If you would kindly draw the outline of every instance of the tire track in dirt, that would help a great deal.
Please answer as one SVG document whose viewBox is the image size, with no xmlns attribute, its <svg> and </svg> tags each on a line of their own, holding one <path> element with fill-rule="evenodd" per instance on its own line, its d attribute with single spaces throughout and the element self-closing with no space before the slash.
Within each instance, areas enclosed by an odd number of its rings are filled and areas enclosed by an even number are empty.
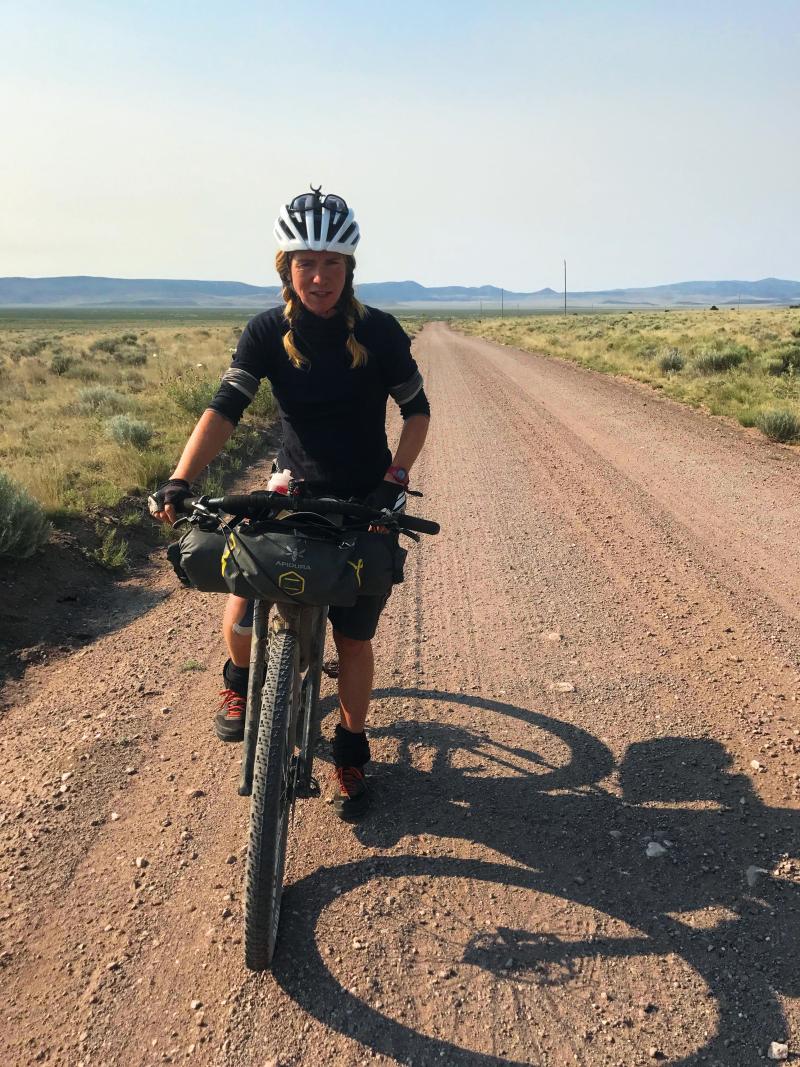
<svg viewBox="0 0 800 1067">
<path fill-rule="evenodd" d="M 372 733 L 376 810 L 355 830 L 340 825 L 324 802 L 299 803 L 290 842 L 285 905 L 274 975 L 247 975 L 241 963 L 241 852 L 246 836 L 246 803 L 236 796 L 239 752 L 212 739 L 211 720 L 222 650 L 217 631 L 218 599 L 177 590 L 162 569 L 143 582 L 158 606 L 80 654 L 33 669 L 5 695 L 0 868 L 4 1063 L 125 1064 L 188 1062 L 219 1065 L 399 1063 L 601 1065 L 649 1063 L 654 1049 L 673 1064 L 752 1063 L 797 1025 L 798 796 L 796 546 L 785 523 L 796 511 L 796 458 L 634 388 L 566 365 L 460 336 L 434 324 L 415 343 L 434 411 L 430 442 L 413 474 L 426 499 L 410 508 L 440 520 L 443 534 L 410 549 L 406 583 L 396 589 L 380 627 Z M 776 872 L 749 887 L 743 872 L 752 865 Z M 751 572 L 749 541 L 768 570 Z M 659 860 L 644 856 L 647 842 L 665 849 Z M 180 671 L 191 658 L 207 670 Z"/>
</svg>

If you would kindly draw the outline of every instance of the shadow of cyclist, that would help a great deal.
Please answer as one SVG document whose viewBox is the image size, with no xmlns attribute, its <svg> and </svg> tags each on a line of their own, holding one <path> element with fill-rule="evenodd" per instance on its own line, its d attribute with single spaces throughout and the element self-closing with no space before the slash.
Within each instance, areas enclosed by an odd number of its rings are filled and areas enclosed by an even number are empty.
<svg viewBox="0 0 800 1067">
<path fill-rule="evenodd" d="M 514 866 L 425 857 L 384 857 L 314 874 L 289 889 L 292 900 L 314 901 L 318 915 L 332 898 L 329 886 L 353 887 L 374 876 L 397 877 L 411 873 L 498 881 L 533 889 L 603 911 L 637 930 L 628 938 L 562 941 L 545 930 L 475 929 L 463 959 L 505 978 L 525 976 L 538 984 L 568 983 L 577 959 L 678 954 L 703 978 L 718 1007 L 719 1027 L 703 1048 L 673 1064 L 745 1062 L 762 1045 L 785 1034 L 786 1024 L 775 991 L 795 995 L 800 987 L 794 962 L 800 954 L 796 921 L 786 921 L 799 904 L 796 884 L 754 873 L 754 869 L 770 870 L 783 854 L 798 850 L 798 813 L 764 807 L 746 776 L 730 773 L 730 758 L 719 742 L 669 736 L 631 745 L 618 767 L 621 796 L 600 784 L 613 785 L 614 759 L 605 745 L 585 730 L 526 709 L 461 694 L 392 690 L 390 694 L 465 705 L 527 722 L 549 753 L 493 742 L 491 732 L 434 722 L 399 722 L 372 729 L 372 736 L 396 741 L 400 759 L 382 768 L 380 790 L 401 791 L 404 803 L 359 825 L 355 833 L 364 844 L 384 849 L 417 834 L 464 839 L 507 855 Z M 498 1063 L 511 1061 L 467 1053 L 386 1018 L 359 1001 L 359 1041 L 406 1062 L 424 1062 L 441 1054 L 451 1063 Z M 298 945 L 333 1003 L 356 999 L 340 988 L 317 953 L 308 914 L 284 927 L 283 943 L 291 946 L 291 959 L 278 952 L 275 976 L 310 1012 L 320 1012 L 293 977 Z M 725 908 L 725 916 L 710 929 L 697 930 L 686 913 Z M 433 754 L 429 770 L 419 769 L 420 746 Z M 555 737 L 568 757 L 558 762 L 551 753 Z M 651 860 L 644 851 L 649 843 L 664 852 Z"/>
</svg>

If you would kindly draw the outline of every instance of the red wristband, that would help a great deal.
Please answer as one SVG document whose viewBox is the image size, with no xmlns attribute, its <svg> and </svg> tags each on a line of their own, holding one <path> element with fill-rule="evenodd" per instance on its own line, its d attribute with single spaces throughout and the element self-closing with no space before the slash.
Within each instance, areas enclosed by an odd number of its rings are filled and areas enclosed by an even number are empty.
<svg viewBox="0 0 800 1067">
<path fill-rule="evenodd" d="M 387 469 L 386 474 L 407 489 L 409 481 L 408 471 L 400 466 L 392 465 Z"/>
</svg>

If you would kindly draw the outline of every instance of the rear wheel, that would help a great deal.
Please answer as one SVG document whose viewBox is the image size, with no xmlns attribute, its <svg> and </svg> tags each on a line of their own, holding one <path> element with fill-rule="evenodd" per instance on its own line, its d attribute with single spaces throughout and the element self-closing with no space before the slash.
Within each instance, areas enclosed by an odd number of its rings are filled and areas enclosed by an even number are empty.
<svg viewBox="0 0 800 1067">
<path fill-rule="evenodd" d="M 284 631 L 271 636 L 267 673 L 264 686 L 253 776 L 244 906 L 245 920 L 245 963 L 250 970 L 265 970 L 271 965 L 277 936 L 286 850 L 289 817 L 294 797 L 296 765 L 293 736 L 296 704 L 299 698 L 298 648 L 296 634 Z"/>
</svg>

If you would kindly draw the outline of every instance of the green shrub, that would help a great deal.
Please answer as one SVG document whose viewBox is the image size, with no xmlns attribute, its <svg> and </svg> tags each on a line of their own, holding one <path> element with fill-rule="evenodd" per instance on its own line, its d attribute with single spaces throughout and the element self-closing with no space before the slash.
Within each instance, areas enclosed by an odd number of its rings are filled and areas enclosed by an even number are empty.
<svg viewBox="0 0 800 1067">
<path fill-rule="evenodd" d="M 146 422 L 132 418 L 126 414 L 117 414 L 106 421 L 105 428 L 108 435 L 121 445 L 130 445 L 142 451 L 149 445 L 154 433 L 153 428 Z"/>
<path fill-rule="evenodd" d="M 247 409 L 247 413 L 258 419 L 271 419 L 275 413 L 275 401 L 268 382 L 263 380 L 254 398 L 249 405 Z"/>
<path fill-rule="evenodd" d="M 199 375 L 195 373 L 187 373 L 167 383 L 165 390 L 166 394 L 180 409 L 197 418 L 204 412 L 209 405 L 219 385 L 219 379 L 210 375 Z"/>
<path fill-rule="evenodd" d="M 204 671 L 206 670 L 205 666 L 197 660 L 193 658 L 190 658 L 182 664 L 179 670 L 183 672 Z"/>
<path fill-rule="evenodd" d="M 114 361 L 126 366 L 143 366 L 147 361 L 147 355 L 145 351 L 137 347 L 125 346 L 116 349 L 113 354 Z"/>
<path fill-rule="evenodd" d="M 120 339 L 113 337 L 106 337 L 97 339 L 89 345 L 89 351 L 93 353 L 102 352 L 113 354 L 116 350 L 120 343 Z"/>
<path fill-rule="evenodd" d="M 740 424 L 744 427 L 753 427 L 756 423 L 758 416 L 758 412 L 752 408 L 748 407 L 740 412 L 737 417 Z"/>
<path fill-rule="evenodd" d="M 89 553 L 89 556 L 105 568 L 113 571 L 120 570 L 126 567 L 128 562 L 128 545 L 123 541 L 118 539 L 118 531 L 112 527 L 103 532 L 96 531 L 102 538 L 100 546 Z"/>
<path fill-rule="evenodd" d="M 789 442 L 800 438 L 800 418 L 790 411 L 778 409 L 769 409 L 759 413 L 755 420 L 756 427 L 771 440 L 781 442 Z"/>
<path fill-rule="evenodd" d="M 147 383 L 145 377 L 141 372 L 134 370 L 129 370 L 123 374 L 119 381 L 129 391 L 133 393 L 140 393 L 145 391 Z"/>
<path fill-rule="evenodd" d="M 679 372 L 685 365 L 685 359 L 677 348 L 669 348 L 664 352 L 659 361 L 659 368 L 662 373 L 668 373 Z"/>
<path fill-rule="evenodd" d="M 800 373 L 800 344 L 789 342 L 769 351 L 766 367 L 769 374 L 777 376 L 787 373 Z"/>
<path fill-rule="evenodd" d="M 695 359 L 694 366 L 698 373 L 706 375 L 724 372 L 740 365 L 744 360 L 749 350 L 741 346 L 732 346 L 724 349 L 705 348 Z"/>
<path fill-rule="evenodd" d="M 638 349 L 639 357 L 648 361 L 654 359 L 658 353 L 659 349 L 657 344 L 653 343 L 646 343 Z"/>
<path fill-rule="evenodd" d="M 84 382 L 95 382 L 100 380 L 101 374 L 96 368 L 78 362 L 67 371 L 67 376 Z"/>
<path fill-rule="evenodd" d="M 83 414 L 88 414 L 108 415 L 117 414 L 123 411 L 129 406 L 129 402 L 124 396 L 106 386 L 97 385 L 87 387 L 79 390 L 77 402 L 78 411 Z"/>
<path fill-rule="evenodd" d="M 11 357 L 14 362 L 18 362 L 22 358 L 27 358 L 37 356 L 47 347 L 48 340 L 43 338 L 33 338 L 19 345 L 11 352 Z"/>
<path fill-rule="evenodd" d="M 45 545 L 48 539 L 50 527 L 42 507 L 27 491 L 17 484 L 7 475 L 0 471 L 0 557 L 20 559 L 28 558 Z"/>
<path fill-rule="evenodd" d="M 64 352 L 57 352 L 52 356 L 49 369 L 55 374 L 60 376 L 68 372 L 73 366 L 75 362 L 75 358 Z"/>
</svg>

